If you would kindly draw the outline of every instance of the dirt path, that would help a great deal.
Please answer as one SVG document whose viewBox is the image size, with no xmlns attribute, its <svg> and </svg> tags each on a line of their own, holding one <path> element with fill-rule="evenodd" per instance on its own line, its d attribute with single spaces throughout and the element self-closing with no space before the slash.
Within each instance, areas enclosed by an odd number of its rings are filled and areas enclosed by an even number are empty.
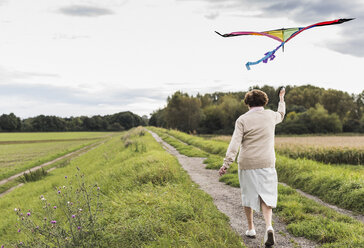
<svg viewBox="0 0 364 248">
<path fill-rule="evenodd" d="M 254 213 L 254 222 L 257 233 L 257 238 L 255 239 L 246 238 L 244 234 L 247 229 L 247 224 L 243 216 L 243 209 L 241 205 L 241 200 L 240 189 L 229 186 L 219 181 L 219 176 L 217 170 L 206 170 L 203 162 L 204 158 L 193 158 L 182 155 L 173 147 L 165 142 L 156 134 L 150 131 L 149 131 L 153 136 L 168 152 L 176 157 L 181 165 L 188 173 L 193 181 L 199 185 L 201 189 L 211 195 L 218 209 L 230 218 L 230 225 L 235 231 L 241 235 L 247 247 L 264 247 L 263 242 L 265 227 L 263 216 L 259 213 Z M 278 219 L 277 217 L 273 216 L 274 225 L 276 236 L 276 243 L 275 247 L 280 247 L 284 248 L 289 247 L 313 248 L 318 244 L 303 238 L 298 238 L 289 234 L 285 228 L 285 224 Z"/>
</svg>

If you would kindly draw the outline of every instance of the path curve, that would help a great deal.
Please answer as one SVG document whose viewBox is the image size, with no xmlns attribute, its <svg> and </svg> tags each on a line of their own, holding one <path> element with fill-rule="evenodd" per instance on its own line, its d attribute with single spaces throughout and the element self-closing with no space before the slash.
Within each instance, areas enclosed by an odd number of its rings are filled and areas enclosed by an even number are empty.
<svg viewBox="0 0 364 248">
<path fill-rule="evenodd" d="M 244 234 L 248 227 L 244 217 L 243 216 L 243 209 L 241 205 L 241 194 L 240 189 L 229 186 L 219 181 L 218 171 L 205 169 L 205 165 L 203 163 L 204 158 L 196 158 L 188 157 L 179 153 L 176 149 L 164 141 L 155 133 L 149 130 L 148 130 L 156 140 L 158 142 L 163 146 L 165 150 L 177 158 L 182 167 L 187 171 L 193 181 L 200 186 L 200 188 L 210 195 L 211 195 L 218 209 L 229 217 L 231 227 L 242 236 L 244 242 L 247 247 L 264 247 L 263 243 L 263 239 L 265 228 L 265 223 L 261 213 L 254 213 L 254 222 L 257 233 L 257 238 L 253 239 L 247 238 Z M 273 215 L 274 226 L 276 239 L 276 247 L 284 248 L 293 247 L 311 248 L 317 246 L 317 244 L 304 238 L 295 237 L 288 233 L 283 222 Z"/>
</svg>

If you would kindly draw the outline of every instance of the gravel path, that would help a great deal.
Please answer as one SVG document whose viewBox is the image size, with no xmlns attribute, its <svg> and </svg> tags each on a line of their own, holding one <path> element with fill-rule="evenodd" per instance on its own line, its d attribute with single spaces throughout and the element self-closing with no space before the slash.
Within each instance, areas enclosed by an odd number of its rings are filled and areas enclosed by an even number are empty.
<svg viewBox="0 0 364 248">
<path fill-rule="evenodd" d="M 230 218 L 230 225 L 235 231 L 241 235 L 247 247 L 264 247 L 263 242 L 265 227 L 265 223 L 261 213 L 254 213 L 254 222 L 257 234 L 257 239 L 246 238 L 244 234 L 247 229 L 247 225 L 241 204 L 241 200 L 240 189 L 229 186 L 219 181 L 219 176 L 217 170 L 206 170 L 203 162 L 204 158 L 193 158 L 182 155 L 173 147 L 162 140 L 158 135 L 153 132 L 149 131 L 153 136 L 168 152 L 176 157 L 181 165 L 188 173 L 193 181 L 199 185 L 201 189 L 211 195 L 218 209 Z M 274 226 L 276 239 L 276 243 L 275 247 L 294 247 L 311 248 L 316 246 L 318 244 L 303 238 L 298 238 L 293 236 L 288 233 L 283 222 L 273 215 Z"/>
</svg>

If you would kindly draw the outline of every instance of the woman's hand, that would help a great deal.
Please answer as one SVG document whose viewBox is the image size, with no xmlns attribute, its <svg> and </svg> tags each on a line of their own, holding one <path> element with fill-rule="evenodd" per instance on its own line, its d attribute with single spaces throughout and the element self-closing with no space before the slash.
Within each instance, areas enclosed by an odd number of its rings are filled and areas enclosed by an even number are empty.
<svg viewBox="0 0 364 248">
<path fill-rule="evenodd" d="M 227 170 L 227 168 L 223 165 L 219 170 L 219 175 L 221 176 L 225 174 Z"/>
<path fill-rule="evenodd" d="M 284 102 L 285 90 L 285 89 L 283 86 L 280 91 L 279 96 L 281 102 Z"/>
</svg>

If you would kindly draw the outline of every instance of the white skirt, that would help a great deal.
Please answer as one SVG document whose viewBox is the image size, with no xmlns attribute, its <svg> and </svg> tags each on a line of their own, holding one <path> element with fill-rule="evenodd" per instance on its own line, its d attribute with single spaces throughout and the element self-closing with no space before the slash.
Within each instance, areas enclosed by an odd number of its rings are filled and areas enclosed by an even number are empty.
<svg viewBox="0 0 364 248">
<path fill-rule="evenodd" d="M 241 190 L 242 198 L 242 206 L 250 207 L 255 211 L 260 211 L 260 201 L 259 197 L 267 204 L 265 205 L 275 208 L 277 204 L 278 187 L 278 183 L 277 174 L 275 168 L 261 168 L 263 169 L 238 170 L 239 181 Z"/>
</svg>

